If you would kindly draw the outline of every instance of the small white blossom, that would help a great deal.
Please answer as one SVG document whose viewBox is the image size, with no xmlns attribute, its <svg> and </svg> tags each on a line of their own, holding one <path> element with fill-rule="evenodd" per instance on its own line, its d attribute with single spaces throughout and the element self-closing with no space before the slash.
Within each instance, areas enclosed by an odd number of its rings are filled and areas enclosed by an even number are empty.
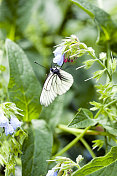
<svg viewBox="0 0 117 176">
<path fill-rule="evenodd" d="M 5 126 L 5 132 L 6 136 L 9 134 L 13 134 L 14 130 L 11 124 L 7 124 L 7 126 Z"/>
<path fill-rule="evenodd" d="M 6 127 L 4 126 L 8 125 L 9 122 L 7 118 L 5 117 L 3 112 L 0 112 L 0 127 Z"/>
<path fill-rule="evenodd" d="M 48 172 L 46 176 L 57 176 L 57 170 L 56 172 L 53 168 L 52 170 L 48 170 Z"/>
<path fill-rule="evenodd" d="M 53 58 L 53 63 L 55 63 L 59 65 L 59 66 L 63 66 L 62 65 L 64 61 L 64 54 L 62 54 L 62 47 L 57 47 L 53 53 L 54 53 L 55 58 Z"/>
<path fill-rule="evenodd" d="M 18 127 L 21 127 L 21 122 L 17 119 L 15 115 L 11 115 L 10 123 L 15 131 Z"/>
</svg>

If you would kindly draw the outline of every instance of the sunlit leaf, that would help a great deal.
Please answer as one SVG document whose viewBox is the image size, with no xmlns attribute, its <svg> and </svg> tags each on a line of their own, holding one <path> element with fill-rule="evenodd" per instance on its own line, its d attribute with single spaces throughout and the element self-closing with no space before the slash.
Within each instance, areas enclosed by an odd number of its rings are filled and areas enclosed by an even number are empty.
<svg viewBox="0 0 117 176">
<path fill-rule="evenodd" d="M 103 168 L 105 168 L 116 161 L 117 159 L 117 147 L 112 147 L 111 151 L 106 155 L 102 157 L 98 157 L 94 159 L 90 162 L 77 171 L 73 174 L 71 175 L 74 176 L 85 176 L 90 174 Z"/>
<path fill-rule="evenodd" d="M 24 115 L 24 121 L 30 121 L 33 119 L 38 118 L 39 114 L 41 110 L 41 106 L 39 102 L 39 95 L 41 90 L 40 85 L 37 79 L 29 62 L 27 57 L 23 51 L 18 45 L 13 42 L 9 40 L 6 40 L 6 48 L 8 60 L 9 61 L 10 77 L 8 88 L 8 92 L 10 101 L 15 103 L 17 106 L 18 107 L 23 110 L 22 112 Z"/>
<path fill-rule="evenodd" d="M 117 26 L 115 22 L 114 24 L 114 22 L 109 14 L 103 10 L 96 6 L 92 3 L 91 3 L 87 0 L 70 0 L 80 8 L 86 12 L 92 19 L 94 19 L 95 22 L 98 27 L 98 43 L 102 45 L 103 44 L 107 45 L 106 41 L 107 42 L 109 42 L 111 46 L 111 49 L 117 52 L 117 50 L 115 46 L 116 46 L 117 42 Z"/>
</svg>

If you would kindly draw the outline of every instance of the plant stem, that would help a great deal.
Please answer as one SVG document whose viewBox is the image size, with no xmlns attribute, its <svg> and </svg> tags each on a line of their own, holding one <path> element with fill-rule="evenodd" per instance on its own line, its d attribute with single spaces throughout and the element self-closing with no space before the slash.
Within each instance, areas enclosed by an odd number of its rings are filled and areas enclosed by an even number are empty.
<svg viewBox="0 0 117 176">
<path fill-rule="evenodd" d="M 8 38 L 12 40 L 13 42 L 15 39 L 15 24 L 12 24 L 10 30 Z"/>
<path fill-rule="evenodd" d="M 117 100 L 114 100 L 109 103 L 105 105 L 105 108 L 117 102 Z"/>
<path fill-rule="evenodd" d="M 68 150 L 74 145 L 84 136 L 87 131 L 88 130 L 92 127 L 90 126 L 86 128 L 85 128 L 81 134 L 79 135 L 72 141 L 60 151 L 54 156 L 51 158 L 53 159 L 57 156 L 59 156 L 66 152 Z M 95 118 L 97 118 L 101 112 L 102 110 L 102 108 L 100 108 L 100 109 L 96 114 L 94 117 Z"/>
<path fill-rule="evenodd" d="M 107 136 L 105 136 L 105 151 L 106 155 L 108 151 L 108 145 L 107 140 Z M 105 131 L 106 131 L 106 130 L 105 129 Z"/>
<path fill-rule="evenodd" d="M 63 131 L 70 133 L 74 135 L 76 135 L 83 132 L 84 130 L 85 129 L 81 129 L 71 128 L 70 126 L 70 128 L 65 125 L 61 124 L 57 126 L 59 127 L 58 128 Z M 86 133 L 86 135 L 97 135 L 106 136 L 107 134 L 108 133 L 104 132 L 93 130 L 87 130 Z"/>
<path fill-rule="evenodd" d="M 90 55 L 101 65 L 105 70 L 106 68 L 106 71 L 110 80 L 111 80 L 111 76 L 108 70 L 104 64 L 94 55 L 89 51 L 87 51 L 89 54 Z"/>
<path fill-rule="evenodd" d="M 111 75 L 110 62 L 111 58 L 110 55 L 111 55 L 110 46 L 108 42 L 107 45 L 107 69 L 109 73 L 109 75 Z M 110 81 L 112 81 L 112 76 L 109 77 Z M 107 77 L 107 79 L 107 84 L 109 81 Z"/>
<path fill-rule="evenodd" d="M 100 108 L 94 117 L 95 120 L 97 117 L 98 117 L 102 110 L 102 108 Z"/>
<path fill-rule="evenodd" d="M 87 150 L 88 150 L 92 157 L 93 158 L 95 158 L 96 157 L 94 152 L 92 150 L 88 143 L 87 143 L 85 139 L 81 138 L 80 140 L 83 144 Z"/>
<path fill-rule="evenodd" d="M 51 158 L 53 159 L 57 156 L 59 156 L 66 152 L 68 150 L 78 142 L 85 134 L 88 129 L 92 127 L 90 126 L 86 128 L 85 128 L 83 132 L 79 135 L 72 141 L 60 151 L 54 156 Z"/>
</svg>

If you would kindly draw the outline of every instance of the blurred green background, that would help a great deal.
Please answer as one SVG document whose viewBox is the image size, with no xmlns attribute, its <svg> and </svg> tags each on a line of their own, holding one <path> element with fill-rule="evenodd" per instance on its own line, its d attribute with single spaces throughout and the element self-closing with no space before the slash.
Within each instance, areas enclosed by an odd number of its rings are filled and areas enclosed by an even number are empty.
<svg viewBox="0 0 117 176">
<path fill-rule="evenodd" d="M 24 50 L 28 57 L 32 67 L 42 87 L 51 65 L 53 57 L 54 46 L 60 43 L 63 38 L 68 37 L 73 34 L 75 35 L 83 42 L 88 46 L 92 46 L 95 50 L 97 57 L 101 51 L 105 51 L 103 47 L 96 44 L 96 41 L 98 36 L 97 27 L 93 20 L 82 10 L 67 0 L 0 0 L 0 64 L 6 65 L 7 69 L 4 76 L 5 82 L 7 86 L 9 76 L 8 73 L 8 64 L 5 57 L 4 44 L 6 38 L 8 38 L 19 44 L 22 49 Z M 67 64 L 62 67 L 74 76 L 74 83 L 71 89 L 64 95 L 57 98 L 55 102 L 47 108 L 43 108 L 39 118 L 43 118 L 50 122 L 53 130 L 57 123 L 68 124 L 75 114 L 80 107 L 89 108 L 89 102 L 96 99 L 96 95 L 94 86 L 94 82 L 92 80 L 85 82 L 84 80 L 91 77 L 91 73 L 98 69 L 99 66 L 95 64 L 89 71 L 82 69 L 76 70 L 77 67 L 83 65 L 83 61 L 90 56 L 85 55 L 85 56 L 78 58 L 76 62 L 72 64 L 67 68 Z M 117 21 L 117 0 L 88 0 L 92 3 L 103 9 L 110 14 L 113 19 Z M 53 154 L 57 151 L 59 146 L 61 148 L 71 141 L 74 137 L 72 135 L 64 134 L 57 131 L 60 136 L 55 136 L 55 144 L 53 148 Z M 87 151 L 83 150 L 78 152 L 76 148 L 83 148 L 82 144 L 79 143 L 78 146 L 74 146 L 74 150 L 69 150 L 69 156 L 73 159 L 79 154 L 86 155 L 91 159 Z M 46 69 L 35 64 L 34 65 L 34 60 L 46 67 Z M 1 97 L 3 93 L 1 89 L 0 91 Z M 88 136 L 88 140 L 90 144 L 90 139 Z M 4 88 L 4 94 L 6 92 Z"/>
</svg>

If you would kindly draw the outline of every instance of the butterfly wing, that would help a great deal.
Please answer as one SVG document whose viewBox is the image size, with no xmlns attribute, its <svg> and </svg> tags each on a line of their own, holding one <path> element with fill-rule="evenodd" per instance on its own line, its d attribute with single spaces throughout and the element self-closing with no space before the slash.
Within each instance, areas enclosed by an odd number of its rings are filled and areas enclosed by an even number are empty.
<svg viewBox="0 0 117 176">
<path fill-rule="evenodd" d="M 57 95 L 61 95 L 68 91 L 72 85 L 73 83 L 73 79 L 72 75 L 68 73 L 63 70 L 60 69 L 59 71 L 60 73 L 58 76 L 57 74 L 55 80 L 53 80 L 52 85 L 53 83 L 53 87 L 54 93 L 55 91 Z"/>
<path fill-rule="evenodd" d="M 50 103 L 51 104 L 54 99 L 55 99 L 57 95 L 54 91 L 52 85 L 53 80 L 55 76 L 52 72 L 50 72 L 44 84 L 40 98 L 40 103 L 45 106 L 47 107 Z"/>
<path fill-rule="evenodd" d="M 73 79 L 72 75 L 60 69 L 59 70 L 59 74 L 55 74 L 52 72 L 51 71 L 47 78 L 44 84 L 40 98 L 40 103 L 45 106 L 47 107 L 48 105 L 52 103 L 52 101 L 58 96 L 56 95 L 61 95 L 68 91 L 72 85 L 73 83 Z"/>
</svg>

